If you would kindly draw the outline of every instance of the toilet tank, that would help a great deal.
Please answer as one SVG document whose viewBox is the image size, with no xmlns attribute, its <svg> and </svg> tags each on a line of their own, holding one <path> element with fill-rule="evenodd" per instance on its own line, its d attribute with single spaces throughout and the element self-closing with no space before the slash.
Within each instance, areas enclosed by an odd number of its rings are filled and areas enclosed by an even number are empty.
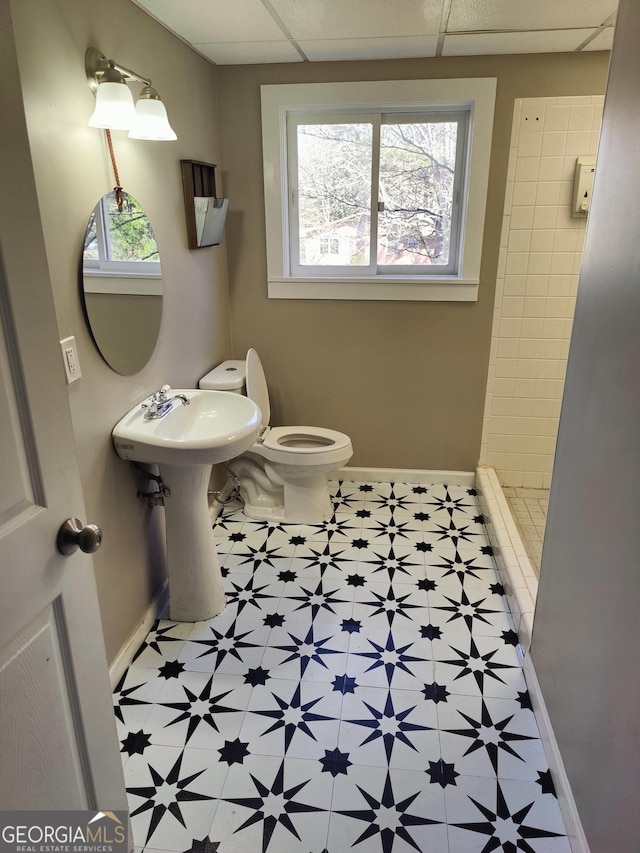
<svg viewBox="0 0 640 853">
<path fill-rule="evenodd" d="M 245 394 L 246 368 L 246 362 L 243 360 L 226 360 L 203 376 L 199 383 L 199 388 L 206 390 L 213 390 L 226 391 L 239 394 Z"/>
</svg>

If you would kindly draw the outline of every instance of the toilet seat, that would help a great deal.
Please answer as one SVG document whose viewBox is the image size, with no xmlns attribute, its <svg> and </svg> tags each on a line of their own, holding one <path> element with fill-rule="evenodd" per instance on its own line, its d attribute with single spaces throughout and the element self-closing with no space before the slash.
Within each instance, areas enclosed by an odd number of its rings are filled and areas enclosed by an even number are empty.
<svg viewBox="0 0 640 853">
<path fill-rule="evenodd" d="M 338 450 L 348 446 L 350 442 L 349 437 L 342 433 L 334 430 L 317 427 L 300 426 L 270 427 L 261 435 L 260 439 L 264 446 L 270 449 L 307 454 L 315 454 L 334 449 Z"/>
<path fill-rule="evenodd" d="M 267 428 L 252 447 L 250 452 L 254 452 L 273 463 L 279 463 L 288 467 L 300 467 L 344 465 L 352 455 L 351 439 L 346 435 L 337 431 L 318 427 L 296 426 Z"/>
<path fill-rule="evenodd" d="M 251 450 L 274 463 L 280 462 L 287 465 L 305 465 L 338 463 L 343 465 L 346 458 L 350 458 L 352 452 L 351 441 L 348 436 L 338 431 L 321 427 L 299 426 L 269 427 L 270 405 L 267 382 L 260 359 L 255 349 L 250 348 L 246 358 L 246 395 L 257 404 L 262 414 L 262 433 Z"/>
</svg>

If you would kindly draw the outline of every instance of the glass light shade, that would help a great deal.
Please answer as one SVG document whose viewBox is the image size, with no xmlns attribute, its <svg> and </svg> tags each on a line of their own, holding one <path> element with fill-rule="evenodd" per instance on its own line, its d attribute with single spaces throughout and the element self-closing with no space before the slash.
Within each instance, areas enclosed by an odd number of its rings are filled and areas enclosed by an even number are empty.
<svg viewBox="0 0 640 853">
<path fill-rule="evenodd" d="M 128 130 L 133 126 L 136 116 L 132 95 L 125 82 L 104 82 L 99 85 L 96 94 L 96 104 L 95 109 L 89 121 L 89 126 L 115 130 Z"/>
<path fill-rule="evenodd" d="M 129 133 L 129 137 L 138 139 L 155 140 L 176 140 L 177 136 L 169 124 L 166 110 L 162 102 L 156 98 L 143 97 L 138 100 L 135 107 L 135 121 Z"/>
</svg>

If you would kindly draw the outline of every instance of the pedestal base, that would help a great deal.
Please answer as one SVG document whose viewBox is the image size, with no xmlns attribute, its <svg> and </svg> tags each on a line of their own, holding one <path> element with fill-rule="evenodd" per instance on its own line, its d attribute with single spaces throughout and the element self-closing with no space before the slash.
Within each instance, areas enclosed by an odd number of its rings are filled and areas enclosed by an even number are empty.
<svg viewBox="0 0 640 853">
<path fill-rule="evenodd" d="M 161 465 L 161 478 L 170 490 L 170 495 L 165 498 L 167 556 L 170 602 L 170 619 L 177 621 L 193 622 L 210 619 L 224 609 L 226 602 L 221 573 L 217 557 L 209 512 L 207 492 L 212 465 L 184 466 Z"/>
</svg>

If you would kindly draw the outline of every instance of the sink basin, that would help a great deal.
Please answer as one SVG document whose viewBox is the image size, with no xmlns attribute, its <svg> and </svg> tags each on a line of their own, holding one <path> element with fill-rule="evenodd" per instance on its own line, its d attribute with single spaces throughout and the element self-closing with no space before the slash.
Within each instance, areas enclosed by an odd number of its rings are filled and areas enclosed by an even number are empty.
<svg viewBox="0 0 640 853">
<path fill-rule="evenodd" d="M 160 419 L 144 419 L 146 410 L 139 404 L 120 420 L 113 430 L 113 440 L 118 455 L 124 459 L 148 464 L 152 463 L 176 465 L 210 465 L 226 461 L 240 455 L 256 441 L 261 423 L 261 413 L 255 403 L 247 397 L 229 392 L 197 389 L 170 389 L 169 396 L 184 394 L 189 400 L 189 405 L 185 405 L 179 400 L 174 400 L 174 408 Z"/>
<path fill-rule="evenodd" d="M 250 398 L 229 392 L 197 389 L 170 389 L 167 396 L 186 395 L 189 405 L 176 398 L 172 410 L 158 419 L 145 419 L 145 410 L 140 403 L 120 420 L 111 433 L 117 454 L 124 460 L 159 465 L 161 478 L 168 491 L 164 499 L 171 620 L 191 622 L 209 619 L 224 610 L 226 602 L 221 573 L 216 553 L 208 500 L 208 489 L 212 465 L 230 460 L 248 450 L 258 437 L 262 419 L 260 410 Z"/>
</svg>

